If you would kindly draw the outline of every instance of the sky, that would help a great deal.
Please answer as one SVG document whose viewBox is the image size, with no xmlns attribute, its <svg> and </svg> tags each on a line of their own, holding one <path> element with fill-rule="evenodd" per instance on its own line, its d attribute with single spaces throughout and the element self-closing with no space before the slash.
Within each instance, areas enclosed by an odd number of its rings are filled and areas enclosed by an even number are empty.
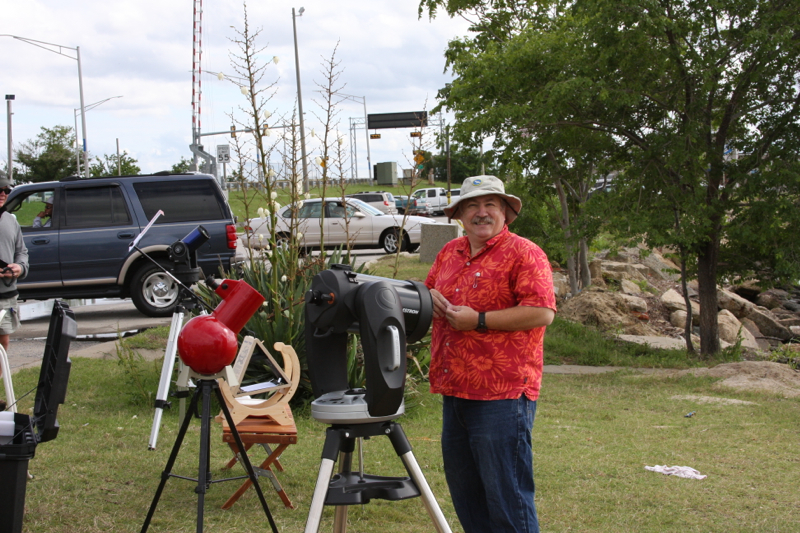
<svg viewBox="0 0 800 533">
<path fill-rule="evenodd" d="M 143 173 L 165 170 L 191 155 L 193 0 L 0 0 L 0 95 L 16 95 L 11 104 L 13 150 L 36 136 L 42 127 L 67 126 L 81 130 L 78 72 L 75 50 L 64 48 L 65 56 L 3 35 L 12 35 L 80 50 L 85 106 L 108 99 L 86 113 L 88 147 L 91 157 L 117 153 L 117 144 L 138 161 Z M 359 97 L 338 104 L 339 133 L 350 152 L 350 117 L 363 119 L 365 98 L 367 113 L 415 112 L 434 108 L 438 90 L 453 78 L 445 68 L 444 52 L 450 39 L 467 35 L 468 22 L 459 18 L 417 16 L 417 0 L 299 0 L 295 3 L 279 0 L 259 0 L 246 5 L 250 31 L 261 30 L 256 46 L 266 48 L 257 56 L 266 66 L 263 85 L 275 83 L 266 108 L 272 115 L 270 122 L 291 117 L 297 94 L 291 9 L 306 8 L 296 19 L 301 81 L 306 134 L 322 132 L 319 85 L 326 82 L 322 65 L 335 53 L 342 93 Z M 208 71 L 234 75 L 230 54 L 239 50 L 233 40 L 244 27 L 244 3 L 234 0 L 203 0 L 202 25 L 202 83 L 201 131 L 205 133 L 229 131 L 232 114 L 238 122 L 248 119 L 240 107 L 248 105 L 239 88 L 228 79 L 221 81 Z M 413 148 L 408 129 L 381 129 L 381 139 L 369 141 L 371 164 L 394 160 L 400 168 L 410 168 Z M 365 131 L 356 131 L 357 175 L 365 178 L 367 170 Z M 0 167 L 7 168 L 7 101 L 0 130 Z M 217 145 L 229 144 L 230 134 L 203 137 L 206 151 L 215 154 Z M 309 137 L 309 166 L 314 164 L 318 142 Z M 425 139 L 433 140 L 432 128 L 426 128 Z"/>
</svg>

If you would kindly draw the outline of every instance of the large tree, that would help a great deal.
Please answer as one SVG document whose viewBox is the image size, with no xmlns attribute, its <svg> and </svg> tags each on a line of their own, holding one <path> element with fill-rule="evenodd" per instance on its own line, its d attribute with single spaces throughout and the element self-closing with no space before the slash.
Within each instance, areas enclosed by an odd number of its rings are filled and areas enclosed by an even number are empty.
<svg viewBox="0 0 800 533">
<path fill-rule="evenodd" d="M 57 181 L 63 178 L 77 173 L 76 155 L 74 150 L 75 142 L 75 135 L 71 127 L 57 125 L 52 128 L 41 127 L 41 131 L 36 138 L 26 141 L 16 152 L 16 160 L 24 166 L 19 173 L 15 173 L 15 180 L 36 182 Z"/>
<path fill-rule="evenodd" d="M 561 3 L 503 0 L 424 0 L 420 7 L 443 8 L 454 14 L 474 9 L 484 22 L 475 26 L 479 37 L 452 41 L 446 56 L 457 79 L 441 93 L 445 106 L 474 114 L 480 100 L 480 117 L 466 128 L 487 132 L 487 122 L 497 129 L 523 128 L 538 140 L 549 130 L 596 132 L 615 142 L 620 174 L 615 180 L 615 190 L 625 201 L 611 214 L 632 233 L 645 236 L 651 244 L 669 244 L 680 247 L 698 278 L 701 309 L 701 350 L 705 355 L 719 351 L 716 286 L 719 277 L 726 274 L 749 274 L 759 267 L 776 278 L 798 276 L 797 250 L 798 243 L 785 235 L 797 223 L 800 192 L 797 155 L 800 144 L 800 23 L 797 0 L 767 2 L 758 0 L 581 0 Z M 506 39 L 495 30 L 504 13 L 512 18 L 523 12 L 527 25 Z M 785 247 L 776 251 L 762 244 L 766 239 Z M 766 257 L 755 258 L 753 252 L 766 253 Z"/>
</svg>

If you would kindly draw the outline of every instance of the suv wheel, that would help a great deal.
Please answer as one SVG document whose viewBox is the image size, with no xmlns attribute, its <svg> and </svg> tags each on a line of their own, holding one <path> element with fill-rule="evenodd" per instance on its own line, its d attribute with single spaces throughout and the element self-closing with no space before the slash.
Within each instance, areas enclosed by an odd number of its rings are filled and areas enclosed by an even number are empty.
<svg viewBox="0 0 800 533">
<path fill-rule="evenodd" d="M 398 229 L 388 229 L 381 237 L 380 244 L 388 254 L 392 254 L 397 252 L 399 246 L 401 246 L 401 251 L 404 251 L 408 245 L 408 236 L 403 232 L 402 242 L 399 236 L 400 234 Z"/>
<path fill-rule="evenodd" d="M 132 279 L 130 291 L 132 300 L 137 309 L 145 315 L 153 317 L 164 317 L 172 315 L 178 302 L 179 292 L 179 285 L 161 269 L 154 264 L 150 263 L 144 265 L 137 270 Z"/>
</svg>

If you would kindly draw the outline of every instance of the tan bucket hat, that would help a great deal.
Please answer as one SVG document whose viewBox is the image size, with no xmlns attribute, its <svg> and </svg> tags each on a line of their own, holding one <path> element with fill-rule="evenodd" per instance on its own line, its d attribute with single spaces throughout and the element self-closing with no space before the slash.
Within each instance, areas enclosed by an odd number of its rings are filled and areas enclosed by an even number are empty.
<svg viewBox="0 0 800 533">
<path fill-rule="evenodd" d="M 465 179 L 460 190 L 460 194 L 454 202 L 447 206 L 444 210 L 445 215 L 450 219 L 454 218 L 458 219 L 457 214 L 460 202 L 475 197 L 487 195 L 497 195 L 504 199 L 507 203 L 508 209 L 506 209 L 506 223 L 509 224 L 515 220 L 520 211 L 522 206 L 521 201 L 518 197 L 511 195 L 505 193 L 504 183 L 499 178 L 489 175 L 473 176 Z"/>
</svg>

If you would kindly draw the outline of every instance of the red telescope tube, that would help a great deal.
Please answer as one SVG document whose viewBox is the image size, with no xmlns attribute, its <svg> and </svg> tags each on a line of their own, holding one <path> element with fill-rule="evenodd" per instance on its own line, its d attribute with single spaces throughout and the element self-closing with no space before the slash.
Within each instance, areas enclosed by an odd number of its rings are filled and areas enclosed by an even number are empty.
<svg viewBox="0 0 800 533">
<path fill-rule="evenodd" d="M 178 350 L 181 360 L 195 372 L 206 375 L 216 374 L 235 359 L 238 349 L 237 335 L 259 308 L 265 300 L 261 294 L 243 280 L 225 280 L 215 287 L 215 292 L 223 299 L 210 315 L 204 315 L 192 318 L 183 328 L 178 338 Z"/>
</svg>

